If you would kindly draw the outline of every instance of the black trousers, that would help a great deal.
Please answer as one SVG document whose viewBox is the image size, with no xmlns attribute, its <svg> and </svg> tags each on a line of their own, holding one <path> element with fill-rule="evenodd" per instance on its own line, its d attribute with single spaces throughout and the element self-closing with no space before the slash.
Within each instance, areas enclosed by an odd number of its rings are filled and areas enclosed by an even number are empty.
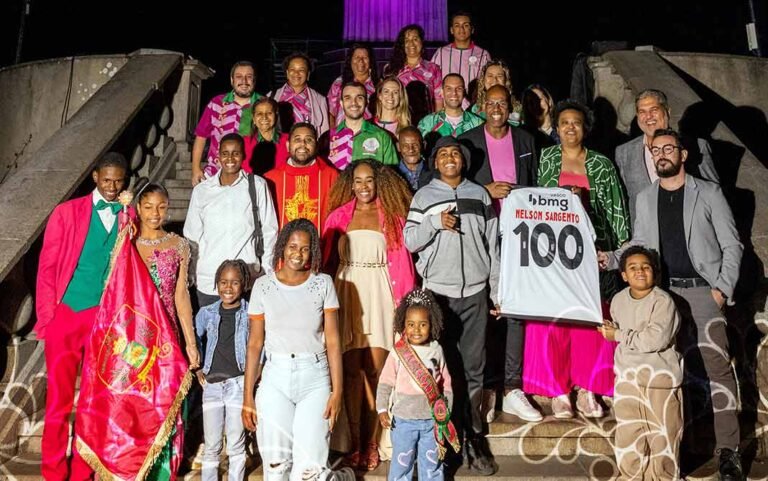
<svg viewBox="0 0 768 481">
<path fill-rule="evenodd" d="M 454 298 L 436 295 L 444 316 L 444 331 L 441 341 L 446 357 L 446 362 L 452 379 L 454 396 L 454 421 L 467 438 L 483 434 L 483 422 L 480 411 L 481 407 L 486 352 L 485 347 L 488 312 L 487 291 L 484 290 L 476 294 L 462 298 Z"/>
</svg>

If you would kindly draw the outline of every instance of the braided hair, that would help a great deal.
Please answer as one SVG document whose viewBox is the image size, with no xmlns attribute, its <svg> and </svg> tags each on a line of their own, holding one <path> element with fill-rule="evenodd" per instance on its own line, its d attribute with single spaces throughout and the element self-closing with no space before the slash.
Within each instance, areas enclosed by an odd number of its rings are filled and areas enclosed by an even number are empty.
<svg viewBox="0 0 768 481">
<path fill-rule="evenodd" d="M 442 311 L 431 291 L 419 288 L 414 288 L 404 296 L 395 312 L 394 323 L 394 328 L 395 332 L 403 334 L 405 330 L 405 320 L 408 309 L 413 308 L 422 308 L 427 311 L 430 322 L 430 333 L 432 340 L 438 340 L 442 334 L 444 328 Z"/>
<path fill-rule="evenodd" d="M 273 269 L 277 272 L 280 262 L 284 260 L 284 252 L 290 236 L 295 232 L 306 232 L 310 238 L 311 273 L 319 273 L 321 266 L 321 254 L 319 236 L 317 230 L 312 222 L 303 218 L 299 218 L 291 221 L 281 229 L 276 240 L 273 252 Z"/>
<path fill-rule="evenodd" d="M 224 271 L 227 269 L 233 269 L 238 272 L 241 278 L 241 284 L 244 291 L 250 284 L 250 274 L 248 266 L 243 260 L 237 259 L 233 260 L 226 260 L 221 263 L 215 274 L 215 284 L 218 290 L 218 284 Z"/>
</svg>

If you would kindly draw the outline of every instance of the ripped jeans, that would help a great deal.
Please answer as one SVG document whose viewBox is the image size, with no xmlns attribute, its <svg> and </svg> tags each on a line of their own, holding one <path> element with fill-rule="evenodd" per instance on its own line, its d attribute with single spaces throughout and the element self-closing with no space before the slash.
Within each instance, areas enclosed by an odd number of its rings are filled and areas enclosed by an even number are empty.
<svg viewBox="0 0 768 481">
<path fill-rule="evenodd" d="M 328 362 L 325 353 L 311 354 L 267 354 L 260 384 L 256 392 L 257 426 L 257 439 L 262 462 L 265 481 L 308 481 L 322 478 L 326 471 L 329 449 L 329 423 L 323 416 L 330 394 L 330 378 Z"/>
<path fill-rule="evenodd" d="M 413 477 L 414 463 L 418 464 L 418 481 L 427 481 L 432 480 L 443 481 L 444 477 L 443 470 L 443 463 L 438 458 L 437 443 L 434 436 L 434 419 L 406 419 L 393 417 L 392 423 L 391 436 L 393 450 L 388 477 L 388 481 L 411 481 Z"/>
</svg>

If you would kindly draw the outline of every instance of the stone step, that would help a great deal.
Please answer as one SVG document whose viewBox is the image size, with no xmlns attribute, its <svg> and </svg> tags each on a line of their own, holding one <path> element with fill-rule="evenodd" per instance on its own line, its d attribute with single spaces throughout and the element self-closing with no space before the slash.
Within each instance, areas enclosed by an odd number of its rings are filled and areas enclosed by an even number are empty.
<svg viewBox="0 0 768 481">
<path fill-rule="evenodd" d="M 191 182 L 190 181 L 192 173 L 192 169 L 184 170 L 179 170 L 177 169 L 175 173 L 175 179 L 184 180 L 187 184 L 191 186 Z"/>
<path fill-rule="evenodd" d="M 173 188 L 188 188 L 191 192 L 192 187 L 189 179 L 181 179 L 177 178 L 175 179 L 167 179 L 163 181 L 164 186 L 168 189 Z"/>
<path fill-rule="evenodd" d="M 573 419 L 557 419 L 553 416 L 549 399 L 535 396 L 533 400 L 540 408 L 544 418 L 541 422 L 527 422 L 516 416 L 497 410 L 495 420 L 489 424 L 487 440 L 492 453 L 516 456 L 548 456 L 556 453 L 563 456 L 570 456 L 582 453 L 611 456 L 613 452 L 612 435 L 616 423 L 611 411 L 606 411 L 606 416 L 599 419 L 589 419 L 582 416 L 577 412 Z"/>
<path fill-rule="evenodd" d="M 191 198 L 192 189 L 191 185 L 186 186 L 182 187 L 172 187 L 166 185 L 169 195 L 173 205 L 176 206 L 181 201 L 186 201 L 188 206 L 189 199 Z"/>
<path fill-rule="evenodd" d="M 614 478 L 615 464 L 608 458 L 582 456 L 565 461 L 554 457 L 547 459 L 536 460 L 513 456 L 496 457 L 500 469 L 492 479 L 497 480 L 588 480 L 609 480 Z M 11 481 L 41 481 L 39 461 L 28 457 L 20 456 L 5 465 L 0 466 L 0 479 Z M 357 480 L 386 481 L 389 463 L 384 461 L 376 470 L 369 472 L 357 472 Z M 463 467 L 456 472 L 455 479 L 463 481 L 487 481 L 489 478 L 478 475 Z M 256 466 L 248 469 L 246 479 L 250 481 L 263 480 L 263 472 L 261 466 Z M 196 470 L 178 478 L 187 481 L 197 481 L 201 479 L 200 472 Z M 227 479 L 226 474 L 222 473 L 221 479 Z"/>
<path fill-rule="evenodd" d="M 24 457 L 33 458 L 41 456 L 41 446 L 43 430 L 43 423 L 39 423 L 32 432 L 25 434 L 21 434 L 19 437 L 19 455 Z M 70 415 L 69 432 L 70 440 L 73 434 L 73 423 L 75 416 L 74 412 Z M 71 455 L 71 444 L 67 452 Z"/>
<path fill-rule="evenodd" d="M 176 208 L 177 207 L 168 208 L 169 222 L 176 222 L 183 223 L 186 219 L 187 211 L 187 207 L 181 208 L 182 207 Z"/>
<path fill-rule="evenodd" d="M 175 165 L 176 170 L 177 174 L 178 172 L 187 170 L 191 172 L 192 170 L 192 166 L 191 161 L 177 161 Z"/>
<path fill-rule="evenodd" d="M 186 211 L 189 206 L 189 198 L 183 199 L 175 198 L 172 196 L 170 200 L 171 202 L 170 206 L 169 211 L 179 210 L 183 210 L 186 217 Z"/>
<path fill-rule="evenodd" d="M 499 456 L 495 458 L 500 470 L 491 478 L 479 476 L 462 466 L 456 473 L 454 478 L 460 481 L 515 480 L 547 480 L 551 481 L 564 480 L 616 480 L 617 470 L 613 457 L 582 455 L 575 457 L 554 456 L 542 458 L 515 456 Z M 39 457 L 18 456 L 4 464 L 0 464 L 0 479 L 10 481 L 43 481 L 40 474 Z M 701 481 L 717 479 L 716 461 L 714 459 L 686 476 L 687 481 Z M 386 481 L 389 463 L 384 461 L 376 470 L 369 472 L 357 472 L 357 480 Z M 749 481 L 768 480 L 768 464 L 755 459 L 750 466 Z M 247 469 L 246 479 L 250 481 L 263 481 L 263 472 L 260 465 L 256 465 Z M 186 481 L 197 481 L 201 479 L 200 470 L 195 470 L 177 478 Z M 222 471 L 220 479 L 227 479 L 226 471 Z"/>
</svg>

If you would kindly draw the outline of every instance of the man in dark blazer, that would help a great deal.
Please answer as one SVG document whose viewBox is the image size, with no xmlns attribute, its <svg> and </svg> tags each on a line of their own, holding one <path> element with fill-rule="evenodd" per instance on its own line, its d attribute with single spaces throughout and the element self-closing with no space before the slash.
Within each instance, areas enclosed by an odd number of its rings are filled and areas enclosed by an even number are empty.
<svg viewBox="0 0 768 481">
<path fill-rule="evenodd" d="M 508 194 L 513 185 L 530 186 L 537 185 L 538 154 L 536 150 L 533 136 L 521 129 L 511 126 L 507 121 L 511 106 L 511 94 L 502 84 L 490 88 L 487 92 L 485 110 L 487 114 L 486 123 L 467 132 L 458 137 L 459 141 L 470 149 L 471 157 L 471 167 L 467 178 L 485 186 L 494 199 L 502 199 Z M 489 141 L 503 141 L 511 137 L 511 142 L 506 143 L 506 155 L 498 159 L 489 159 Z M 493 166 L 509 166 L 514 153 L 514 164 L 515 183 L 500 179 L 499 172 L 494 172 Z"/>
<path fill-rule="evenodd" d="M 511 106 L 511 94 L 503 85 L 496 85 L 487 90 L 484 109 L 487 114 L 486 123 L 464 133 L 457 139 L 470 150 L 471 156 L 467 178 L 485 187 L 491 195 L 496 212 L 500 213 L 501 199 L 506 197 L 514 186 L 537 186 L 538 157 L 533 136 L 524 130 L 512 126 L 507 122 Z M 522 381 L 524 325 L 520 319 L 506 318 L 507 337 L 489 335 L 488 356 L 483 412 L 487 422 L 492 421 L 496 392 L 492 389 L 503 368 L 504 376 L 504 399 L 502 410 L 528 421 L 536 422 L 542 419 L 541 413 L 531 405 L 522 391 Z M 497 327 L 499 323 L 492 323 L 491 329 Z M 499 364 L 503 358 L 504 368 Z"/>
<path fill-rule="evenodd" d="M 675 130 L 664 129 L 655 131 L 650 147 L 659 179 L 637 194 L 633 236 L 628 245 L 643 245 L 660 252 L 664 277 L 663 282 L 672 295 L 681 318 L 677 347 L 684 357 L 684 395 L 690 408 L 684 415 L 687 427 L 696 430 L 696 426 L 707 426 L 707 418 L 712 419 L 717 452 L 720 456 L 720 479 L 730 481 L 743 480 L 738 450 L 740 439 L 737 411 L 738 397 L 736 382 L 731 369 L 725 318 L 722 312 L 724 305 L 734 305 L 732 298 L 738 278 L 743 246 L 739 239 L 732 213 L 718 184 L 687 175 L 683 166 L 688 153 Z M 615 270 L 622 248 L 609 255 L 599 253 L 600 266 Z M 695 402 L 705 395 L 712 398 L 708 406 Z"/>
<path fill-rule="evenodd" d="M 616 148 L 615 159 L 629 199 L 630 215 L 633 222 L 636 217 L 636 197 L 642 190 L 650 185 L 658 178 L 649 148 L 655 131 L 669 128 L 670 111 L 666 95 L 661 90 L 647 89 L 638 94 L 635 101 L 637 120 L 638 125 L 644 134 Z M 719 178 L 714 165 L 710 147 L 707 141 L 703 139 L 692 139 L 685 142 L 689 154 L 686 163 L 686 172 L 697 177 L 719 183 Z"/>
</svg>

